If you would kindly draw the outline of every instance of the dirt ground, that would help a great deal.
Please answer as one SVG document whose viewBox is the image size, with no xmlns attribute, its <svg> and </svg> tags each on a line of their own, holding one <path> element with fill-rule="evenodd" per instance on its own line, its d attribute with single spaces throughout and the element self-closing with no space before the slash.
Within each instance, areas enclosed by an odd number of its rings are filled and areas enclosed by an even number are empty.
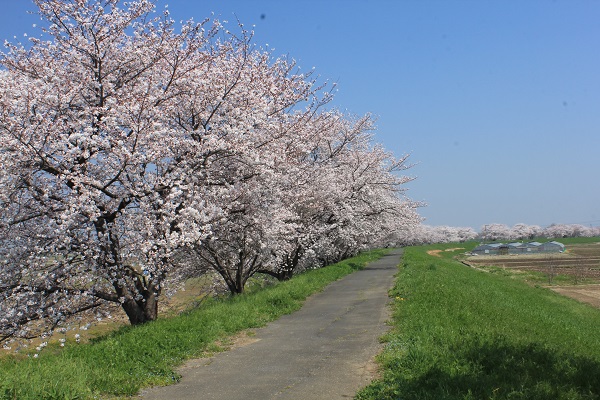
<svg viewBox="0 0 600 400">
<path fill-rule="evenodd" d="M 440 255 L 440 253 L 444 251 L 446 252 L 450 252 L 458 250 L 465 249 L 461 247 L 458 248 L 453 248 L 442 250 L 431 250 L 427 251 L 427 254 L 438 257 L 442 257 Z"/>
<path fill-rule="evenodd" d="M 600 284 L 596 284 L 592 285 L 564 286 L 559 286 L 549 287 L 554 291 L 565 296 L 570 297 L 581 302 L 587 303 L 597 308 L 600 308 Z"/>
</svg>

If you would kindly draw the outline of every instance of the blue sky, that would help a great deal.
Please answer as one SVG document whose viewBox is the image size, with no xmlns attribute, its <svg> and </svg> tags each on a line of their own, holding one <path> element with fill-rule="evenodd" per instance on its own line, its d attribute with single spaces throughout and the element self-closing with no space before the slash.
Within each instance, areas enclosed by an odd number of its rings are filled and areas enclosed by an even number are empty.
<svg viewBox="0 0 600 400">
<path fill-rule="evenodd" d="M 239 0 L 204 1 L 190 0 L 159 0 L 158 10 L 167 4 L 175 20 L 193 18 L 199 21 L 215 13 L 215 17 L 230 21 L 233 30 L 236 17 L 248 27 L 255 25 L 255 45 L 273 47 L 275 55 L 288 55 L 297 60 L 303 70 L 315 69 L 322 79 L 336 82 L 339 90 L 333 103 L 337 108 L 355 114 L 371 113 L 378 118 L 376 140 L 399 156 L 408 152 L 415 166 L 408 173 L 418 178 L 409 184 L 409 197 L 429 203 L 419 211 L 430 225 L 472 226 L 477 229 L 488 223 L 548 225 L 552 223 L 579 223 L 596 226 L 600 224 L 600 1 L 425 1 L 391 0 L 387 1 L 331 0 L 327 1 Z M 0 39 L 22 39 L 25 32 L 33 35 L 37 17 L 24 13 L 34 5 L 26 0 L 0 0 Z"/>
</svg>

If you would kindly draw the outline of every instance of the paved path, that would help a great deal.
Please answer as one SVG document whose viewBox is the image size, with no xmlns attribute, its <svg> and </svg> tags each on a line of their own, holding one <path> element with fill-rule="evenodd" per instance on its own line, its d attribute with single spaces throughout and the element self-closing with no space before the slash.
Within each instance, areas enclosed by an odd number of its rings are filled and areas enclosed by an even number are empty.
<svg viewBox="0 0 600 400">
<path fill-rule="evenodd" d="M 371 263 L 365 268 L 329 285 L 324 291 L 310 297 L 299 311 L 281 318 L 257 330 L 252 342 L 209 358 L 190 361 L 181 371 L 182 377 L 180 382 L 171 386 L 149 389 L 141 394 L 144 399 L 170 399 L 235 400 L 298 399 L 307 400 L 353 398 L 357 391 L 368 384 L 373 377 L 374 367 L 373 358 L 380 350 L 378 339 L 386 330 L 385 322 L 388 318 L 388 291 L 392 286 L 401 251 L 396 250 L 381 259 Z"/>
</svg>

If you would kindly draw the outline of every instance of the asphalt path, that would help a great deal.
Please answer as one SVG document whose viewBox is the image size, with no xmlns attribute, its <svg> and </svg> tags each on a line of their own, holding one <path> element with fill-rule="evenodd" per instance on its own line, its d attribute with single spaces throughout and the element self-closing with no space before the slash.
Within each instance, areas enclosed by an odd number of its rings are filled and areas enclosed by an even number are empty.
<svg viewBox="0 0 600 400">
<path fill-rule="evenodd" d="M 353 398 L 357 391 L 373 379 L 375 371 L 374 356 L 382 349 L 378 339 L 387 330 L 386 321 L 389 317 L 388 290 L 393 286 L 393 279 L 402 250 L 395 250 L 382 258 L 371 263 L 365 268 L 329 285 L 325 290 L 308 298 L 300 310 L 270 323 L 266 327 L 255 330 L 255 334 L 243 344 L 209 358 L 191 360 L 179 370 L 183 377 L 177 384 L 145 390 L 140 396 L 146 400 L 161 399 L 237 400 L 296 399 L 308 400 Z"/>
</svg>

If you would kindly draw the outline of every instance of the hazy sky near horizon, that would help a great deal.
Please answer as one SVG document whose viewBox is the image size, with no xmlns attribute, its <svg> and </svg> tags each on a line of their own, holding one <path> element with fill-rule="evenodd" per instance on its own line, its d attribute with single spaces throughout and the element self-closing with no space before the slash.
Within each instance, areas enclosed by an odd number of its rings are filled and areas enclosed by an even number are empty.
<svg viewBox="0 0 600 400">
<path fill-rule="evenodd" d="M 398 156 L 408 153 L 414 166 L 406 173 L 417 178 L 408 185 L 408 197 L 428 203 L 419 211 L 429 225 L 470 226 L 478 230 L 482 225 L 491 223 L 548 225 L 554 223 L 577 223 L 596 226 L 600 224 L 600 1 L 487 1 L 331 0 L 327 1 L 239 0 L 202 1 L 188 0 L 158 0 L 156 10 L 162 10 L 167 3 L 173 19 L 201 21 L 209 16 L 228 21 L 232 30 L 236 30 L 236 17 L 248 28 L 255 24 L 255 45 L 274 49 L 274 55 L 290 55 L 305 72 L 314 68 L 323 81 L 337 82 L 338 91 L 332 105 L 351 114 L 371 113 L 378 118 L 375 139 Z M 27 0 L 0 0 L 0 40 L 24 41 L 23 34 L 38 35 L 38 29 L 32 27 L 40 18 L 25 13 L 36 8 Z"/>
</svg>

